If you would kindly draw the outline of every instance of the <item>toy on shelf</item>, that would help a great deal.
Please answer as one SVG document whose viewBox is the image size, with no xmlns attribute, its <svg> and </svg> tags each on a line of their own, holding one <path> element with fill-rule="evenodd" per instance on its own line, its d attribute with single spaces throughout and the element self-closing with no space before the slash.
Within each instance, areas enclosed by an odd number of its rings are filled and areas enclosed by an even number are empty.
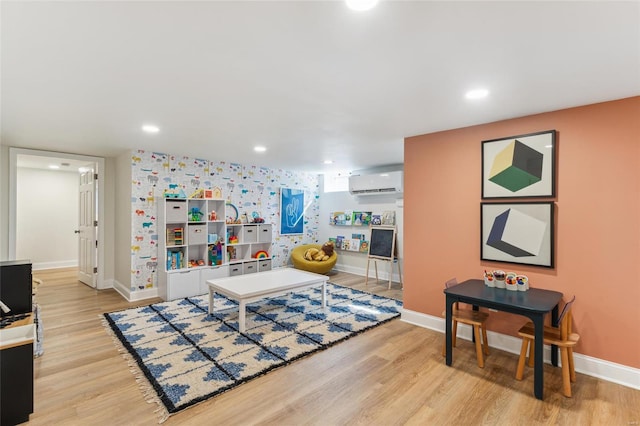
<svg viewBox="0 0 640 426">
<path fill-rule="evenodd" d="M 239 240 L 238 241 L 238 236 L 234 235 L 233 235 L 229 237 L 229 244 L 237 244 Z"/>
<path fill-rule="evenodd" d="M 257 251 L 254 255 L 254 258 L 259 259 L 269 258 L 268 252 L 263 250 L 259 250 L 261 251 Z"/>
<path fill-rule="evenodd" d="M 189 198 L 201 199 L 205 198 L 205 190 L 201 189 L 199 189 L 192 193 Z"/>
<path fill-rule="evenodd" d="M 217 244 L 213 244 L 208 246 L 209 266 L 222 265 L 222 244 L 218 240 Z M 202 265 L 204 267 L 204 260 Z"/>
<path fill-rule="evenodd" d="M 183 237 L 183 228 L 167 228 L 167 245 L 183 245 L 184 242 Z"/>
<path fill-rule="evenodd" d="M 265 223 L 264 218 L 260 217 L 259 213 L 255 211 L 253 211 L 251 217 L 252 215 L 252 220 L 251 218 L 252 223 L 260 224 L 261 223 Z"/>
<path fill-rule="evenodd" d="M 209 221 L 216 221 L 217 219 L 217 213 L 213 210 L 209 212 Z"/>
<path fill-rule="evenodd" d="M 189 217 L 189 221 L 194 222 L 198 222 L 202 220 L 202 216 L 204 215 L 200 210 L 198 207 L 192 207 Z"/>
<path fill-rule="evenodd" d="M 234 247 L 227 247 L 227 258 L 229 261 L 238 259 L 237 258 L 237 255 L 236 248 Z"/>
<path fill-rule="evenodd" d="M 227 210 L 230 214 L 226 219 L 226 223 L 229 224 L 237 224 L 241 223 L 239 217 L 238 211 L 236 207 L 236 206 L 229 202 L 226 203 L 227 209 Z"/>
<path fill-rule="evenodd" d="M 164 198 L 187 198 L 185 193 L 183 189 L 179 188 L 177 184 L 169 184 L 169 189 L 165 189 L 163 193 Z"/>
</svg>

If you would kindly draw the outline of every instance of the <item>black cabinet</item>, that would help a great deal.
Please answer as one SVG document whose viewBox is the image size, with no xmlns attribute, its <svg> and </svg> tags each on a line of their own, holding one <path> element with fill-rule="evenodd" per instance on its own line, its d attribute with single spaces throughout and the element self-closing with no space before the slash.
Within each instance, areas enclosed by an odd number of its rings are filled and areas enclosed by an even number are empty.
<svg viewBox="0 0 640 426">
<path fill-rule="evenodd" d="M 3 426 L 15 425 L 29 421 L 29 416 L 33 411 L 33 395 L 34 389 L 33 376 L 34 372 L 33 361 L 33 344 L 32 343 L 0 350 L 0 403 L 1 407 L 0 412 L 0 424 Z"/>
<path fill-rule="evenodd" d="M 33 412 L 34 378 L 33 343 L 34 333 L 32 311 L 32 266 L 30 261 L 2 261 L 0 265 L 0 300 L 11 310 L 5 313 L 0 309 L 2 316 L 2 337 L 0 341 L 0 426 L 13 425 L 29 421 L 29 415 Z M 30 333 L 25 333 L 28 337 L 17 337 L 11 333 L 15 330 L 27 330 L 30 326 Z"/>
<path fill-rule="evenodd" d="M 24 313 L 30 313 L 32 310 L 32 263 L 28 260 L 19 260 L 15 261 L 4 261 L 0 262 L 0 300 L 12 310 L 6 313 L 0 310 L 0 316 L 14 315 Z"/>
</svg>

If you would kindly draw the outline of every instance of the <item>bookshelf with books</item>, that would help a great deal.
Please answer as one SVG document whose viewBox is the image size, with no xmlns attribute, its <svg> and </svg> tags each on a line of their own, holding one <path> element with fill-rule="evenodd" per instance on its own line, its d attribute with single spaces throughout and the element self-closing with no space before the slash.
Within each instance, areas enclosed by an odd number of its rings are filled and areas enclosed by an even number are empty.
<svg viewBox="0 0 640 426">
<path fill-rule="evenodd" d="M 390 226 L 395 225 L 395 211 L 386 211 L 380 212 L 344 210 L 346 211 L 331 212 L 329 220 L 331 225 L 335 225 L 338 235 L 328 239 L 334 242 L 336 249 L 343 252 L 361 253 L 367 254 L 369 249 L 370 227 L 375 226 L 386 225 Z M 348 228 L 351 228 L 351 233 Z"/>
</svg>

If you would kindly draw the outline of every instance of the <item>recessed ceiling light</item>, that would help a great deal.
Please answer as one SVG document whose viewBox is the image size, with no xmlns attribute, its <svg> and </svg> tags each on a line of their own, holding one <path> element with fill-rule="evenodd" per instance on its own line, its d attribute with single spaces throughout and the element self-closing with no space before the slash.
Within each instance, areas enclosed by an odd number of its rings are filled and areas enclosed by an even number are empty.
<svg viewBox="0 0 640 426">
<path fill-rule="evenodd" d="M 266 151 L 266 147 L 262 146 L 256 146 L 255 148 L 254 146 L 254 151 L 257 152 L 264 152 Z"/>
<path fill-rule="evenodd" d="M 57 165 L 49 165 L 48 167 L 51 169 L 58 169 L 61 167 Z"/>
<path fill-rule="evenodd" d="M 352 10 L 357 11 L 364 11 L 369 10 L 376 6 L 378 0 L 346 0 L 346 3 L 348 7 Z"/>
<path fill-rule="evenodd" d="M 142 130 L 147 133 L 157 133 L 160 131 L 159 127 L 156 126 L 151 124 L 146 124 L 142 126 Z"/>
<path fill-rule="evenodd" d="M 489 92 L 487 89 L 476 89 L 468 91 L 464 96 L 468 99 L 480 99 L 485 97 L 488 96 Z"/>
<path fill-rule="evenodd" d="M 324 164 L 333 164 L 333 161 L 331 160 L 326 160 L 325 159 Z"/>
</svg>

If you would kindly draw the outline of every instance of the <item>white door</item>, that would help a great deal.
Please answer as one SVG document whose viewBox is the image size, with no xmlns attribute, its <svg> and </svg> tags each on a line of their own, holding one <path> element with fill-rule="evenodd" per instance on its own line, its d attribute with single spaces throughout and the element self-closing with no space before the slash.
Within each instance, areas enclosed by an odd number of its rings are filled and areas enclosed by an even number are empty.
<svg viewBox="0 0 640 426">
<path fill-rule="evenodd" d="M 98 226 L 96 214 L 96 181 L 95 166 L 92 164 L 85 167 L 86 171 L 80 172 L 79 199 L 79 264 L 78 279 L 93 288 L 96 288 L 97 264 L 97 226 Z"/>
</svg>

